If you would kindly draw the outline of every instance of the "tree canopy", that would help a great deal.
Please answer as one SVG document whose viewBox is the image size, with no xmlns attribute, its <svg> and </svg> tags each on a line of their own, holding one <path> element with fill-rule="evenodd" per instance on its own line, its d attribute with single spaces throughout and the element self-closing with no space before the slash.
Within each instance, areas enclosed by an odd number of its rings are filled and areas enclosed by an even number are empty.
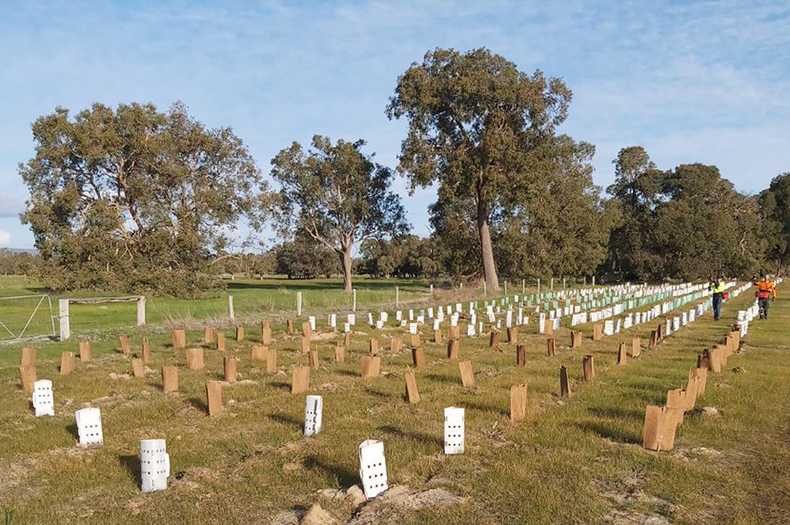
<svg viewBox="0 0 790 525">
<path fill-rule="evenodd" d="M 120 104 L 115 110 L 99 103 L 70 117 L 68 110 L 61 108 L 36 120 L 32 127 L 35 144 L 35 156 L 18 169 L 32 195 L 21 219 L 32 227 L 36 246 L 44 261 L 44 280 L 55 289 L 88 288 L 133 291 L 149 291 L 177 295 L 194 295 L 207 285 L 211 253 L 224 247 L 227 232 L 244 216 L 255 226 L 259 220 L 257 201 L 263 182 L 259 171 L 241 140 L 228 128 L 209 129 L 190 117 L 185 106 L 179 102 L 163 113 L 152 104 Z"/>
<path fill-rule="evenodd" d="M 300 229 L 338 255 L 344 278 L 345 291 L 352 291 L 352 249 L 366 240 L 401 234 L 409 229 L 400 199 L 390 188 L 394 173 L 389 169 L 372 161 L 372 157 L 364 155 L 361 151 L 365 141 L 347 142 L 339 139 L 334 145 L 329 138 L 316 135 L 312 142 L 312 148 L 306 151 L 296 142 L 276 155 L 272 162 L 272 177 L 280 186 L 278 205 L 280 227 Z"/>
</svg>

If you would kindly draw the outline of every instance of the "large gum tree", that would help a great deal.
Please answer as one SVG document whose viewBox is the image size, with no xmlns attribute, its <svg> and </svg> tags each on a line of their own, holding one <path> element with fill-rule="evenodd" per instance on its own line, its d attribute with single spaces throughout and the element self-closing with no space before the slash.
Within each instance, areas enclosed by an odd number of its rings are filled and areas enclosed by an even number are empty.
<svg viewBox="0 0 790 525">
<path fill-rule="evenodd" d="M 392 170 L 376 163 L 360 151 L 366 142 L 361 140 L 354 142 L 339 140 L 333 144 L 329 138 L 316 135 L 312 141 L 312 148 L 307 151 L 297 142 L 279 152 L 272 161 L 272 177 L 280 185 L 277 210 L 278 227 L 283 233 L 297 228 L 333 251 L 338 257 L 343 271 L 345 292 L 352 292 L 352 254 L 355 246 L 369 239 L 379 239 L 404 233 L 409 229 L 400 199 L 390 188 L 394 174 Z"/>
<path fill-rule="evenodd" d="M 405 118 L 409 123 L 408 135 L 402 143 L 398 169 L 409 177 L 412 187 L 424 187 L 438 182 L 440 198 L 472 202 L 485 280 L 490 291 L 499 289 L 491 232 L 492 221 L 504 216 L 528 195 L 530 175 L 540 169 L 555 128 L 566 118 L 571 92 L 559 78 L 546 78 L 540 70 L 528 75 L 501 56 L 482 48 L 463 53 L 450 49 L 438 49 L 428 52 L 421 64 L 413 63 L 399 79 L 386 111 L 390 119 Z"/>
</svg>

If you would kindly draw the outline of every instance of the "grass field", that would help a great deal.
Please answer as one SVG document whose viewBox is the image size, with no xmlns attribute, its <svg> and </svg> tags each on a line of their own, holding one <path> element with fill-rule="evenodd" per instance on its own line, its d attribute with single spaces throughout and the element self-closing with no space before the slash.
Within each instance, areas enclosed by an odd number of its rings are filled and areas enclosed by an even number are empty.
<svg viewBox="0 0 790 525">
<path fill-rule="evenodd" d="M 654 322 L 593 343 L 588 327 L 583 347 L 571 351 L 566 327 L 557 334 L 557 356 L 547 357 L 545 337 L 521 330 L 520 341 L 527 346 L 527 367 L 515 367 L 515 347 L 504 343 L 496 350 L 488 348 L 488 337 L 461 338 L 461 358 L 471 360 L 477 377 L 474 388 L 461 387 L 457 362 L 445 359 L 446 345 L 425 344 L 427 366 L 416 373 L 422 401 L 414 406 L 403 401 L 403 375 L 411 366 L 411 352 L 389 353 L 389 337 L 407 338 L 402 328 L 390 328 L 374 333 L 383 348 L 381 377 L 363 380 L 359 376 L 360 358 L 368 352 L 369 328 L 357 325 L 345 364 L 333 363 L 334 336 L 322 332 L 313 344 L 319 351 L 320 367 L 312 369 L 310 393 L 324 395 L 324 431 L 313 438 L 301 437 L 305 396 L 288 393 L 292 365 L 307 363 L 296 337 L 284 336 L 280 322 L 274 325 L 279 371 L 272 375 L 248 357 L 260 334 L 255 325 L 291 297 L 261 301 L 245 287 L 238 288 L 237 311 L 249 311 L 248 341 L 236 343 L 227 329 L 228 354 L 240 357 L 241 382 L 223 386 L 224 413 L 210 419 L 205 412 L 205 381 L 222 379 L 222 354 L 207 348 L 205 371 L 185 370 L 183 353 L 170 348 L 168 334 L 147 329 L 153 352 L 146 378 L 130 378 L 129 360 L 118 351 L 117 330 L 92 331 L 94 360 L 66 376 L 56 375 L 60 351 L 77 349 L 75 341 L 39 345 L 38 377 L 53 379 L 56 417 L 35 418 L 17 380 L 18 346 L 0 348 L 0 488 L 0 504 L 18 524 L 59 523 L 257 524 L 296 523 L 303 512 L 317 502 L 340 523 L 459 524 L 717 523 L 754 524 L 788 523 L 790 504 L 790 301 L 785 299 L 790 286 L 782 285 L 768 321 L 754 322 L 740 352 L 731 357 L 725 372 L 709 377 L 706 393 L 680 427 L 674 451 L 653 454 L 640 448 L 645 405 L 663 404 L 667 389 L 681 387 L 700 350 L 719 342 L 737 313 L 754 299 L 749 291 L 726 304 L 723 319 L 716 324 L 709 313 L 622 367 L 614 364 L 619 340 L 641 335 L 644 342 Z M 365 438 L 384 441 L 392 495 L 356 509 L 348 501 L 319 490 L 344 489 L 358 483 L 357 447 Z M 139 488 L 139 439 L 166 437 L 173 475 L 166 491 L 141 495 Z M 457 457 L 442 455 L 442 409 L 450 405 L 466 407 L 466 453 Z M 105 445 L 86 450 L 75 446 L 74 411 L 85 406 L 101 407 Z M 517 383 L 528 383 L 528 418 L 514 425 L 508 419 L 509 387 Z M 385 284 L 361 282 L 359 300 L 394 307 L 394 297 Z M 180 364 L 180 393 L 163 395 L 159 370 L 163 364 Z M 315 308 L 343 308 L 342 295 L 306 284 Z M 180 320 L 188 317 L 170 301 L 149 302 L 149 321 L 164 324 L 176 310 Z M 194 319 L 221 316 L 226 299 L 221 294 L 188 312 Z M 417 303 L 429 299 L 424 283 L 400 283 L 402 300 Z M 558 398 L 558 369 L 562 364 L 571 372 L 573 397 Z M 595 355 L 597 380 L 583 384 L 581 362 L 583 354 Z M 99 310 L 86 315 L 85 330 L 113 319 L 117 313 Z M 142 332 L 130 332 L 133 347 L 139 347 Z M 202 336 L 196 329 L 187 335 L 194 345 Z M 708 416 L 700 407 L 715 407 L 719 415 Z M 273 292 L 279 285 L 265 281 Z"/>
</svg>

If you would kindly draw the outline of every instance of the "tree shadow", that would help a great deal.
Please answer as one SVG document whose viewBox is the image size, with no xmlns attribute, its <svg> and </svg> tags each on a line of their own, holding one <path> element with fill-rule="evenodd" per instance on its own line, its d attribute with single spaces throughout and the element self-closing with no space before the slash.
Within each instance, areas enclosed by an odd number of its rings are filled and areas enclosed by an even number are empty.
<svg viewBox="0 0 790 525">
<path fill-rule="evenodd" d="M 271 386 L 277 389 L 283 390 L 287 392 L 291 392 L 291 385 L 288 383 L 281 381 L 276 381 L 271 383 Z"/>
<path fill-rule="evenodd" d="M 620 429 L 615 428 L 604 423 L 596 421 L 586 421 L 588 422 L 576 423 L 577 427 L 585 431 L 591 432 L 599 436 L 616 442 L 628 444 L 642 444 L 642 437 Z"/>
<path fill-rule="evenodd" d="M 587 411 L 595 416 L 605 418 L 619 418 L 634 419 L 638 421 L 642 421 L 644 417 L 644 411 L 637 409 L 625 409 L 608 407 L 606 408 L 588 408 Z"/>
<path fill-rule="evenodd" d="M 460 377 L 443 374 L 438 374 L 432 373 L 434 374 L 427 374 L 425 377 L 428 379 L 441 382 L 447 383 L 460 384 Z"/>
<path fill-rule="evenodd" d="M 292 416 L 283 414 L 272 414 L 268 417 L 272 420 L 278 423 L 288 426 L 292 426 L 298 430 L 303 430 L 303 421 L 300 420 Z"/>
<path fill-rule="evenodd" d="M 436 445 L 443 446 L 443 439 L 436 436 L 420 432 L 408 430 L 404 430 L 390 425 L 379 426 L 377 429 L 393 436 L 420 442 L 431 443 Z"/>
<path fill-rule="evenodd" d="M 390 394 L 373 389 L 369 387 L 366 387 L 364 391 L 367 394 L 375 397 L 384 398 L 390 398 L 391 396 Z"/>
<path fill-rule="evenodd" d="M 304 460 L 303 464 L 306 469 L 321 471 L 330 477 L 336 480 L 338 487 L 349 487 L 360 482 L 359 477 L 357 472 L 349 470 L 341 466 L 328 463 L 324 460 L 315 456 L 309 456 Z"/>
<path fill-rule="evenodd" d="M 140 460 L 138 456 L 127 455 L 118 457 L 119 464 L 126 470 L 129 475 L 135 482 L 139 488 L 142 484 L 141 469 Z"/>
</svg>

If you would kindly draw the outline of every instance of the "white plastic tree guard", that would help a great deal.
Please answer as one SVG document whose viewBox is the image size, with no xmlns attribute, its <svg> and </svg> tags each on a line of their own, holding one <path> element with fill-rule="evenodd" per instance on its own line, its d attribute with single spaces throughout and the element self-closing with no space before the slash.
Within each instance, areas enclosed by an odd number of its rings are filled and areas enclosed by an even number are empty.
<svg viewBox="0 0 790 525">
<path fill-rule="evenodd" d="M 322 430 L 322 422 L 323 400 L 322 396 L 310 395 L 306 399 L 304 434 L 306 436 L 311 436 L 318 433 Z"/>
<path fill-rule="evenodd" d="M 52 389 L 52 383 L 50 380 L 42 379 L 34 382 L 34 389 L 32 399 L 36 417 L 46 416 L 44 415 L 54 416 L 54 401 Z"/>
<path fill-rule="evenodd" d="M 103 435 L 100 408 L 85 408 L 75 412 L 75 416 L 78 432 L 80 445 L 86 446 L 91 445 L 101 445 L 103 442 Z"/>
<path fill-rule="evenodd" d="M 462 454 L 464 451 L 464 444 L 465 426 L 464 421 L 465 413 L 465 409 L 461 407 L 448 407 L 444 409 L 444 450 L 445 454 Z"/>
<path fill-rule="evenodd" d="M 359 445 L 359 454 L 360 476 L 363 486 L 365 497 L 369 499 L 374 497 L 388 489 L 386 463 L 384 453 L 384 447 L 382 442 L 375 440 L 367 440 Z"/>
<path fill-rule="evenodd" d="M 170 474 L 170 458 L 166 451 L 166 443 L 165 439 L 148 439 L 140 441 L 141 489 L 143 493 L 163 490 L 167 488 L 167 479 Z"/>
</svg>

